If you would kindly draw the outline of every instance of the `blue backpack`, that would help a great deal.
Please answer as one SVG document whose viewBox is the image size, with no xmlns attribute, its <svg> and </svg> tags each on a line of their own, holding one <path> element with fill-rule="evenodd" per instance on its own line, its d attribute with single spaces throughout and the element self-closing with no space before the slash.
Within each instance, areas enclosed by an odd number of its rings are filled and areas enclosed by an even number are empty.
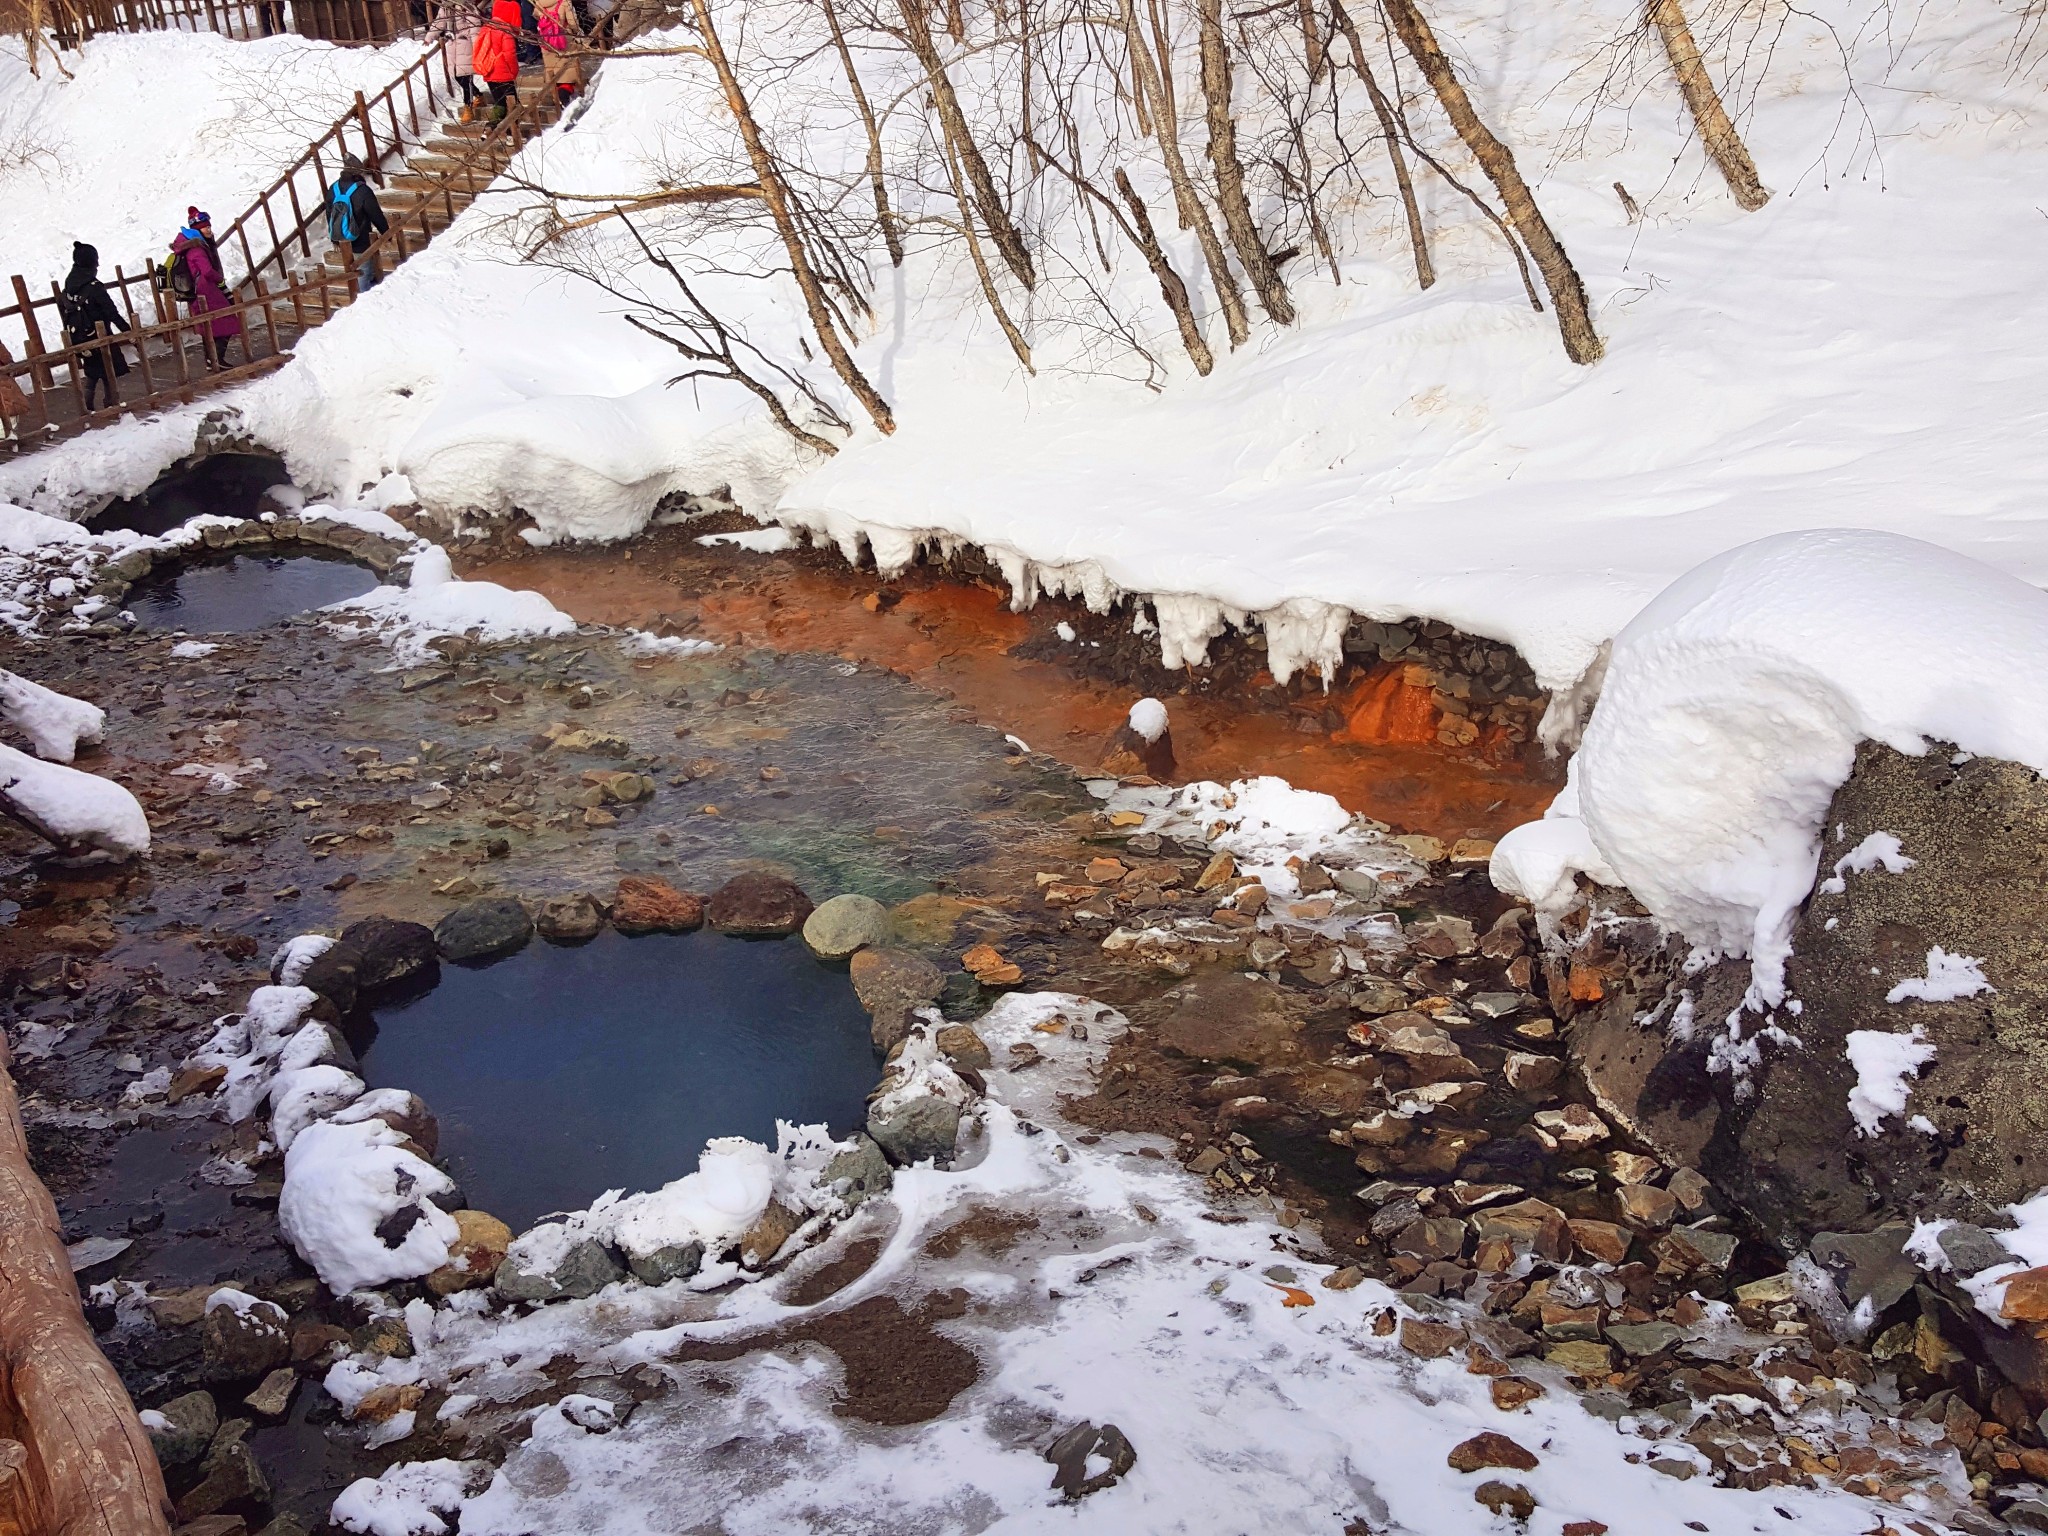
<svg viewBox="0 0 2048 1536">
<path fill-rule="evenodd" d="M 346 187 L 338 183 L 328 193 L 327 225 L 330 242 L 338 246 L 344 244 L 352 245 L 359 233 L 357 216 L 353 201 L 353 184 Z"/>
</svg>

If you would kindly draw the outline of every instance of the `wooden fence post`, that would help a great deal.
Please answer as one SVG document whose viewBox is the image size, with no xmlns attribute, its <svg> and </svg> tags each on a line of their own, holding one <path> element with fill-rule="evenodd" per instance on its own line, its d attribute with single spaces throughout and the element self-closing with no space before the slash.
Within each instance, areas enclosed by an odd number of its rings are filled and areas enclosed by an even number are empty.
<svg viewBox="0 0 2048 1536">
<path fill-rule="evenodd" d="M 46 351 L 24 276 L 17 274 L 12 277 L 12 285 L 20 307 L 26 333 L 26 357 L 32 364 Z M 49 388 L 55 388 L 54 368 L 46 362 L 39 371 L 32 367 L 32 377 L 41 377 Z"/>
</svg>

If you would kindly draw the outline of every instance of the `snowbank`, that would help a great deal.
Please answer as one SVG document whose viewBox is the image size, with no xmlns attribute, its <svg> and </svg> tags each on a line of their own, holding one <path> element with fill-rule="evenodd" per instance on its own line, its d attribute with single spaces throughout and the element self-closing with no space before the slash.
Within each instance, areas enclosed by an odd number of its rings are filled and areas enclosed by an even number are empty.
<svg viewBox="0 0 2048 1536">
<path fill-rule="evenodd" d="M 1825 813 L 1864 738 L 1919 756 L 1933 740 L 2048 771 L 2048 595 L 2013 576 L 1917 540 L 1871 531 L 1821 530 L 1766 538 L 1711 560 L 1673 583 L 1615 637 L 1603 687 L 1572 766 L 1572 787 L 1539 823 L 1510 832 L 1494 855 L 1494 878 L 1504 888 L 1540 902 L 1567 895 L 1573 868 L 1627 887 L 1650 911 L 1709 953 L 1753 957 L 1752 1001 L 1766 1007 L 1780 1003 L 1793 914 L 1813 888 Z"/>
<path fill-rule="evenodd" d="M 455 580 L 447 551 L 429 544 L 414 556 L 408 587 L 380 586 L 363 596 L 334 605 L 328 612 L 366 615 L 401 664 L 414 665 L 432 658 L 431 641 L 444 635 L 467 636 L 485 644 L 571 633 L 576 622 L 538 593 L 511 590 L 491 582 Z"/>
<path fill-rule="evenodd" d="M 70 764 L 80 743 L 95 744 L 102 740 L 106 713 L 98 706 L 60 693 L 0 669 L 0 716 L 29 738 L 39 758 Z"/>
<path fill-rule="evenodd" d="M 145 856 L 150 850 L 151 835 L 147 818 L 139 802 L 128 790 L 110 780 L 56 763 L 43 761 L 0 744 L 0 794 L 45 833 L 59 840 L 122 858 Z"/>
</svg>

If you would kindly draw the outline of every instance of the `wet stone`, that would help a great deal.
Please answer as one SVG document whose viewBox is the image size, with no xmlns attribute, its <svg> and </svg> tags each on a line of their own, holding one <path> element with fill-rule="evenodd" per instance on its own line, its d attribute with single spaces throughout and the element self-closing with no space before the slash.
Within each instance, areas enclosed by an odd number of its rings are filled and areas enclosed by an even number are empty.
<svg viewBox="0 0 2048 1536">
<path fill-rule="evenodd" d="M 907 950 L 870 948 L 855 953 L 848 972 L 857 999 L 873 1020 L 875 1044 L 884 1051 L 894 1045 L 908 1029 L 911 1011 L 937 999 L 945 987 L 945 975 L 929 961 Z"/>
<path fill-rule="evenodd" d="M 1360 982 L 1352 989 L 1351 1000 L 1354 1010 L 1369 1016 L 1378 1016 L 1407 1010 L 1411 1000 L 1407 992 L 1395 983 L 1384 978 L 1370 977 Z"/>
<path fill-rule="evenodd" d="M 1913 1229 L 1909 1225 L 1893 1223 L 1868 1233 L 1823 1232 L 1816 1234 L 1810 1246 L 1814 1260 L 1833 1277 L 1843 1299 L 1852 1309 L 1868 1298 L 1875 1313 L 1885 1311 L 1909 1292 L 1920 1274 L 1916 1263 L 1902 1250 Z"/>
<path fill-rule="evenodd" d="M 164 1421 L 160 1424 L 145 1420 L 145 1428 L 161 1467 L 173 1469 L 193 1464 L 206 1452 L 218 1428 L 218 1416 L 212 1395 L 203 1391 L 193 1391 L 170 1400 L 154 1410 L 154 1416 Z"/>
<path fill-rule="evenodd" d="M 201 1339 L 207 1379 L 217 1382 L 233 1382 L 258 1378 L 288 1360 L 289 1346 L 286 1313 L 273 1303 L 259 1300 L 239 1308 L 224 1304 L 210 1307 L 201 1320 Z"/>
<path fill-rule="evenodd" d="M 355 950 L 362 957 L 357 967 L 358 987 L 365 992 L 375 992 L 401 984 L 437 963 L 437 952 L 433 932 L 422 924 L 374 916 L 349 925 L 341 934 L 339 943 Z"/>
<path fill-rule="evenodd" d="M 244 1397 L 244 1403 L 259 1419 L 274 1420 L 283 1418 L 289 1410 L 291 1399 L 298 1381 L 297 1375 L 288 1365 L 269 1372 L 258 1387 Z"/>
<path fill-rule="evenodd" d="M 548 898 L 540 903 L 534 913 L 534 929 L 542 939 L 552 943 L 581 943 L 594 938 L 604 925 L 604 910 L 592 896 L 580 893 L 570 896 Z"/>
<path fill-rule="evenodd" d="M 949 1160 L 955 1149 L 961 1117 L 961 1106 L 936 1095 L 918 1094 L 884 1112 L 871 1111 L 866 1132 L 898 1166 L 906 1166 L 929 1160 Z"/>
<path fill-rule="evenodd" d="M 822 1179 L 826 1186 L 835 1189 L 851 1210 L 872 1196 L 886 1192 L 892 1183 L 893 1173 L 886 1157 L 875 1141 L 864 1133 L 855 1132 L 853 1149 L 839 1153 L 826 1165 Z"/>
<path fill-rule="evenodd" d="M 830 898 L 815 909 L 804 922 L 802 932 L 804 941 L 814 954 L 826 959 L 846 958 L 863 948 L 884 943 L 890 935 L 891 925 L 887 908 L 871 897 L 849 893 Z"/>
<path fill-rule="evenodd" d="M 574 1243 L 558 1262 L 544 1268 L 528 1269 L 518 1253 L 509 1253 L 496 1272 L 493 1288 L 507 1300 L 540 1302 L 586 1298 L 624 1277 L 625 1272 L 602 1244 L 589 1238 Z"/>
<path fill-rule="evenodd" d="M 733 878 L 712 895 L 706 905 L 706 921 L 718 932 L 744 937 L 768 937 L 785 935 L 799 931 L 813 910 L 810 900 L 796 884 L 782 877 L 762 872 L 747 872 Z"/>
<path fill-rule="evenodd" d="M 1638 1324 L 1610 1324 L 1606 1330 L 1606 1338 L 1626 1355 L 1637 1358 L 1652 1355 L 1672 1347 L 1684 1338 L 1683 1330 L 1668 1322 L 1652 1321 Z"/>
<path fill-rule="evenodd" d="M 611 915 L 613 925 L 622 933 L 632 935 L 691 932 L 702 926 L 705 920 L 706 902 L 701 896 L 681 891 L 665 880 L 645 875 L 630 875 L 620 878 L 613 900 Z"/>
<path fill-rule="evenodd" d="M 953 1024 L 940 1028 L 935 1037 L 935 1042 L 941 1052 L 952 1064 L 983 1072 L 989 1071 L 993 1063 L 987 1045 L 971 1026 L 964 1024 Z"/>
<path fill-rule="evenodd" d="M 299 983 L 329 1001 L 340 1014 L 346 1015 L 353 1010 L 362 985 L 361 978 L 365 957 L 354 945 L 337 942 L 309 963 L 301 973 Z"/>
<path fill-rule="evenodd" d="M 686 1244 L 664 1246 L 647 1254 L 628 1256 L 628 1267 L 634 1277 L 647 1284 L 658 1285 L 694 1275 L 701 1266 L 704 1254 L 704 1244 L 693 1241 Z"/>
<path fill-rule="evenodd" d="M 534 932 L 534 924 L 523 903 L 513 897 L 486 897 L 467 903 L 445 916 L 432 931 L 435 943 L 442 957 L 454 963 L 479 963 L 509 955 L 523 947 Z"/>
</svg>

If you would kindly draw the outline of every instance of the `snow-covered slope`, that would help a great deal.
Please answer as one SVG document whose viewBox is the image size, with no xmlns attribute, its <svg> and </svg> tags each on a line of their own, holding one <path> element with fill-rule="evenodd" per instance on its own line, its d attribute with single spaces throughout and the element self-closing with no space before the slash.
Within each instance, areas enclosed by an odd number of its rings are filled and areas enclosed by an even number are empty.
<svg viewBox="0 0 2048 1536">
<path fill-rule="evenodd" d="M 928 222 L 952 209 L 900 57 L 863 49 L 871 97 L 903 103 L 885 127 L 891 164 L 923 168 L 892 187 L 916 226 L 901 270 L 872 252 L 874 321 L 858 357 L 896 409 L 893 438 L 863 427 L 834 459 L 807 463 L 740 389 L 714 380 L 664 387 L 686 364 L 622 319 L 667 289 L 610 225 L 584 247 L 613 285 L 507 260 L 502 196 L 303 346 L 300 363 L 245 393 L 252 420 L 320 490 L 345 495 L 400 468 L 430 504 L 528 512 L 551 535 L 615 537 L 635 529 L 664 492 L 718 490 L 892 564 L 937 532 L 989 545 L 1021 586 L 1178 596 L 1156 609 L 1170 652 L 1190 651 L 1236 613 L 1264 613 L 1288 636 L 1275 661 L 1326 656 L 1343 613 L 1434 616 L 1519 645 L 1547 685 L 1563 685 L 1670 578 L 1729 547 L 1791 527 L 1864 526 L 1921 536 L 2036 582 L 2048 580 L 2048 538 L 2036 490 L 2048 469 L 2048 296 L 2030 274 L 2048 182 L 2039 72 L 2016 58 L 2013 13 L 1990 0 L 1938 0 L 1899 17 L 1837 0 L 1797 13 L 1773 3 L 1748 45 L 1710 50 L 1774 199 L 1742 215 L 1692 141 L 1675 87 L 1631 0 L 1445 0 L 1429 9 L 1487 118 L 1510 141 L 1587 283 L 1608 357 L 1589 369 L 1565 360 L 1550 315 L 1530 312 L 1500 240 L 1440 179 L 1417 170 L 1442 281 L 1418 293 L 1384 161 L 1355 84 L 1343 109 L 1366 182 L 1332 201 L 1341 287 L 1306 252 L 1286 267 L 1303 319 L 1229 354 L 1190 238 L 1174 233 L 1160 174 L 1108 98 L 1074 103 L 1089 142 L 1120 145 L 1222 354 L 1213 377 L 1194 378 L 1144 265 L 1108 231 L 1104 272 L 1078 206 L 1045 180 L 1021 202 L 1047 274 L 1033 297 L 1006 290 L 1034 349 L 1035 377 L 1021 371 L 976 295 L 963 251 Z M 749 175 L 701 59 L 613 59 L 579 120 L 530 149 L 520 168 L 570 190 L 606 193 Z M 746 8 L 757 107 L 792 160 L 830 172 L 858 169 L 864 148 L 813 12 L 763 2 Z M 645 226 L 699 269 L 705 299 L 860 421 L 821 363 L 805 360 L 793 288 L 734 274 L 778 259 L 760 225 L 725 212 L 647 216 Z M 52 509 L 94 477 L 55 460 L 0 469 L 0 496 Z M 1476 181 L 1439 111 L 1402 69 L 1418 139 Z M 981 113 L 1011 87 L 989 50 L 963 56 L 962 88 Z M 1191 67 L 1178 71 L 1190 157 L 1202 142 Z M 1700 5 L 1701 33 L 1722 36 L 1723 13 Z M 1118 335 L 1087 295 L 1092 286 L 1126 330 Z M 1616 181 L 1647 211 L 1631 224 Z"/>
</svg>

